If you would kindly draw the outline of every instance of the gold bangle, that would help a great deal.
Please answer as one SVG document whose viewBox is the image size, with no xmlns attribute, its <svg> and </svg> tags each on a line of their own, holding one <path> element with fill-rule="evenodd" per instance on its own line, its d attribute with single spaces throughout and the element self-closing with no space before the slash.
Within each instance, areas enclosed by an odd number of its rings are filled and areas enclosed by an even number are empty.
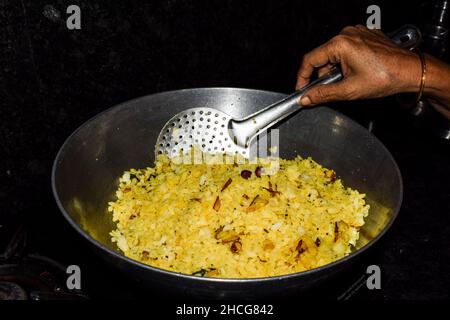
<svg viewBox="0 0 450 320">
<path fill-rule="evenodd" d="M 419 92 L 418 92 L 416 100 L 416 105 L 421 99 L 424 91 L 425 85 L 426 75 L 427 67 L 425 57 L 423 53 L 420 50 L 416 50 L 420 59 L 421 63 L 422 72 L 420 85 Z"/>
</svg>

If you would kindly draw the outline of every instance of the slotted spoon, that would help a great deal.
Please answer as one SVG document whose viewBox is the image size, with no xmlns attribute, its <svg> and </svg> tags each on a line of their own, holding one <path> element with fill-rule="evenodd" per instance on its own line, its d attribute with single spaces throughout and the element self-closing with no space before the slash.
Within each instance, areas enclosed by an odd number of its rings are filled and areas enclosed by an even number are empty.
<svg viewBox="0 0 450 320">
<path fill-rule="evenodd" d="M 165 124 L 158 137 L 155 148 L 155 154 L 165 153 L 170 157 L 189 152 L 194 145 L 204 152 L 213 153 L 239 154 L 247 158 L 251 157 L 250 146 L 256 137 L 286 117 L 302 109 L 300 99 L 312 86 L 329 84 L 339 81 L 343 76 L 339 68 L 335 67 L 330 72 L 307 85 L 284 99 L 242 119 L 234 119 L 229 115 L 213 108 L 201 107 L 188 109 L 177 114 Z M 421 40 L 421 33 L 415 26 L 407 25 L 390 34 L 390 38 L 400 46 L 411 49 L 415 48 Z"/>
</svg>

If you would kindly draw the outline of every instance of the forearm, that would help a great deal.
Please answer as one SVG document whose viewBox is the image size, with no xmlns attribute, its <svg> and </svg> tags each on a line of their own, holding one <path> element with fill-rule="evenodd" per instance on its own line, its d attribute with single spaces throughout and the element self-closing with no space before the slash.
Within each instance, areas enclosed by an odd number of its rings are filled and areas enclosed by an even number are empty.
<svg viewBox="0 0 450 320">
<path fill-rule="evenodd" d="M 450 65 L 447 64 L 431 56 L 426 55 L 427 71 L 426 75 L 426 79 L 424 91 L 424 96 L 437 103 L 445 108 L 450 112 Z"/>
<path fill-rule="evenodd" d="M 447 64 L 429 55 L 425 55 L 426 67 L 425 85 L 422 97 L 427 100 L 441 113 L 450 119 L 450 65 Z M 395 90 L 396 93 L 406 92 L 413 93 L 417 93 L 420 89 L 422 71 L 420 59 L 416 54 L 411 53 L 411 56 L 405 56 L 403 60 L 398 63 L 404 62 L 398 72 L 398 86 Z"/>
</svg>

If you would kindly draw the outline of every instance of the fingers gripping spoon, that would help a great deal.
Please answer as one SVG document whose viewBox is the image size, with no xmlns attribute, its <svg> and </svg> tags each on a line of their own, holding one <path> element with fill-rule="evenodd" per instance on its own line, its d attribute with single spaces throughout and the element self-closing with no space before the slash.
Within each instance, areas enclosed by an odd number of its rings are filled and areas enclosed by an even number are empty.
<svg viewBox="0 0 450 320">
<path fill-rule="evenodd" d="M 164 153 L 170 157 L 188 153 L 194 145 L 203 152 L 214 153 L 239 154 L 246 158 L 251 157 L 250 146 L 256 137 L 286 117 L 302 109 L 299 99 L 311 88 L 318 85 L 324 85 L 336 82 L 342 79 L 343 75 L 339 68 L 335 67 L 330 72 L 307 85 L 284 99 L 242 119 L 235 119 L 223 112 L 212 108 L 201 107 L 188 109 L 177 114 L 165 124 L 158 137 L 155 149 L 156 155 Z M 414 48 L 419 42 L 421 38 L 420 32 L 416 27 L 407 25 L 390 34 L 391 39 L 397 44 L 406 48 Z"/>
</svg>

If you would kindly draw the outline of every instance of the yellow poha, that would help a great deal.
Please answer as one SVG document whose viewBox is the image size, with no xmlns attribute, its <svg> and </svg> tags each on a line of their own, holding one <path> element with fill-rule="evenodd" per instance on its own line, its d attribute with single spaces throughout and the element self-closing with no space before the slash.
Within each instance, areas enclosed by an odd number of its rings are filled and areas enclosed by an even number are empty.
<svg viewBox="0 0 450 320">
<path fill-rule="evenodd" d="M 326 169 L 309 158 L 303 159 L 299 156 L 292 160 L 279 159 L 279 171 L 270 175 L 263 174 L 266 167 L 259 164 L 181 164 L 160 154 L 153 168 L 126 171 L 121 177 L 116 200 L 108 204 L 118 228 L 111 232 L 112 239 L 126 256 L 152 266 L 191 275 L 226 278 L 249 278 L 275 276 L 309 270 L 332 262 L 349 254 L 359 236 L 359 228 L 363 225 L 369 209 L 364 200 L 365 195 L 344 186 L 333 170 Z"/>
</svg>

